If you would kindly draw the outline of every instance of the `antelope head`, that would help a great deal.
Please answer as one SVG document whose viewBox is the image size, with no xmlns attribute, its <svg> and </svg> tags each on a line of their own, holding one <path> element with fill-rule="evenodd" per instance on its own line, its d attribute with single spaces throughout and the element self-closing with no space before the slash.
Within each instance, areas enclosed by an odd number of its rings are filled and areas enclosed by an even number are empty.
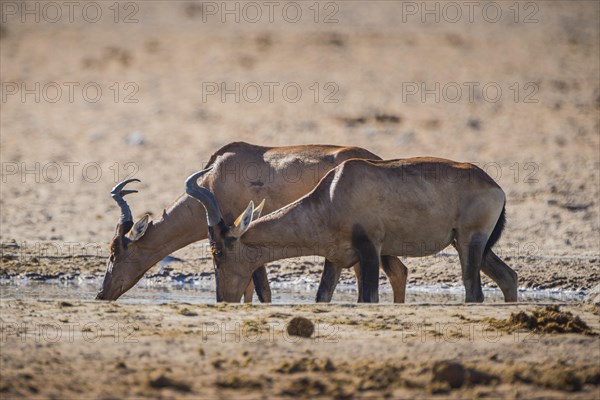
<svg viewBox="0 0 600 400">
<path fill-rule="evenodd" d="M 216 198 L 211 191 L 198 185 L 197 180 L 211 169 L 207 168 L 192 175 L 186 181 L 185 188 L 187 194 L 195 198 L 204 206 L 207 216 L 210 246 L 215 273 L 217 290 L 216 295 L 217 302 L 239 302 L 252 276 L 253 271 L 250 267 L 252 257 L 248 257 L 248 248 L 243 245 L 239 239 L 246 232 L 252 221 L 260 217 L 265 202 L 264 199 L 256 209 L 252 200 L 246 209 L 235 221 L 232 225 L 227 225 L 224 221 Z"/>
<path fill-rule="evenodd" d="M 120 207 L 121 213 L 116 229 L 116 231 L 110 246 L 110 255 L 101 291 L 97 295 L 96 299 L 101 300 L 115 300 L 134 285 L 143 275 L 145 269 L 140 273 L 139 269 L 132 267 L 135 262 L 136 248 L 136 241 L 140 239 L 146 231 L 150 223 L 148 214 L 144 215 L 139 221 L 134 224 L 130 207 L 123 197 L 129 194 L 139 192 L 136 190 L 128 190 L 123 188 L 130 182 L 140 182 L 140 179 L 128 179 L 121 182 L 114 187 L 111 192 L 112 197 Z"/>
</svg>

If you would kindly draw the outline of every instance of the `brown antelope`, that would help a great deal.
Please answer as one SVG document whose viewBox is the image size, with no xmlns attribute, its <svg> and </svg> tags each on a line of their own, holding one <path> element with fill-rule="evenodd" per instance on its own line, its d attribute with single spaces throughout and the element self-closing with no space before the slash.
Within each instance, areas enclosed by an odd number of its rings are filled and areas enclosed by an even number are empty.
<svg viewBox="0 0 600 400">
<path fill-rule="evenodd" d="M 266 211 L 273 211 L 297 199 L 311 190 L 327 172 L 343 161 L 352 158 L 381 159 L 363 148 L 316 145 L 285 147 L 264 147 L 238 142 L 229 144 L 214 153 L 208 163 L 213 173 L 205 175 L 201 184 L 222 199 L 227 199 L 227 206 L 221 209 L 224 222 L 228 224 L 232 223 L 236 215 L 243 211 L 249 199 L 266 199 Z M 113 198 L 121 208 L 121 214 L 111 246 L 111 252 L 102 288 L 96 299 L 115 300 L 132 287 L 152 266 L 171 253 L 191 243 L 208 238 L 208 228 L 205 210 L 199 202 L 183 193 L 163 214 L 159 220 L 150 221 L 147 214 L 134 224 L 131 211 L 123 196 L 137 191 L 124 189 L 126 184 L 137 180 L 131 179 L 117 185 L 111 193 Z M 404 302 L 407 269 L 396 257 L 383 257 L 382 267 L 389 278 L 393 289 L 395 302 Z M 317 301 L 330 301 L 339 276 L 326 264 L 317 297 Z M 253 277 L 259 299 L 264 302 L 270 302 L 270 289 L 264 267 L 258 267 Z M 252 284 L 245 294 L 245 301 L 252 301 Z"/>
<path fill-rule="evenodd" d="M 414 158 L 393 161 L 347 160 L 328 173 L 311 192 L 290 204 L 253 221 L 253 201 L 232 225 L 226 223 L 219 211 L 218 194 L 197 185 L 197 179 L 207 173 L 206 169 L 190 176 L 186 182 L 186 192 L 204 204 L 208 218 L 209 234 L 217 278 L 217 301 L 239 302 L 255 268 L 272 261 L 288 257 L 290 246 L 296 249 L 294 256 L 319 255 L 325 257 L 327 268 L 338 276 L 341 269 L 360 263 L 363 301 L 377 302 L 379 260 L 382 255 L 417 257 L 435 254 L 451 244 L 458 250 L 467 302 L 483 302 L 479 268 L 499 285 L 507 301 L 517 301 L 517 274 L 492 252 L 491 248 L 500 237 L 505 223 L 505 194 L 490 176 L 474 165 L 435 158 Z"/>
</svg>

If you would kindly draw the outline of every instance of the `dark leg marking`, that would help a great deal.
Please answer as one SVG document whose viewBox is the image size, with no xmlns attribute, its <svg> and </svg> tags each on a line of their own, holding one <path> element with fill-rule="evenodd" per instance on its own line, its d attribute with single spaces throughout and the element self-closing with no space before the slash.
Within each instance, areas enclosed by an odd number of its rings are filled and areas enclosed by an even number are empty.
<svg viewBox="0 0 600 400">
<path fill-rule="evenodd" d="M 358 263 L 353 266 L 353 268 L 355 273 L 358 291 L 358 302 L 363 302 L 362 287 L 362 280 L 360 264 Z"/>
<path fill-rule="evenodd" d="M 352 237 L 352 245 L 357 252 L 359 257 L 362 280 L 362 302 L 378 302 L 379 272 L 379 255 L 374 245 L 367 235 L 361 225 L 357 224 L 353 226 Z"/>
</svg>

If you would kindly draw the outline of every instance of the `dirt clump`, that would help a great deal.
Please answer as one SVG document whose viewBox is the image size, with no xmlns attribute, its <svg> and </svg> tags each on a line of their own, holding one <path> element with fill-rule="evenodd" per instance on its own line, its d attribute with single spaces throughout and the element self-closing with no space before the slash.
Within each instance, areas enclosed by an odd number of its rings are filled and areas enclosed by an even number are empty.
<svg viewBox="0 0 600 400">
<path fill-rule="evenodd" d="M 357 389 L 362 391 L 387 389 L 393 387 L 401 386 L 403 382 L 400 375 L 404 368 L 403 366 L 391 363 L 387 363 L 380 365 L 375 365 L 362 371 L 359 368 L 357 376 L 361 379 Z"/>
<path fill-rule="evenodd" d="M 243 329 L 246 334 L 259 335 L 269 331 L 269 327 L 264 319 L 257 319 L 255 320 L 244 320 L 242 325 Z"/>
<path fill-rule="evenodd" d="M 328 391 L 328 387 L 325 383 L 318 379 L 307 377 L 302 377 L 292 381 L 286 388 L 282 390 L 281 394 L 283 395 L 302 398 L 313 398 L 316 396 L 320 396 L 324 395 Z"/>
<path fill-rule="evenodd" d="M 467 374 L 467 369 L 461 364 L 457 362 L 441 361 L 443 362 L 436 363 L 433 367 L 433 373 L 432 382 L 443 382 L 447 383 L 450 388 L 457 388 L 461 387 L 465 383 Z"/>
<path fill-rule="evenodd" d="M 284 362 L 273 371 L 284 374 L 292 374 L 302 372 L 331 372 L 336 370 L 336 368 L 332 361 L 328 358 L 322 359 L 304 357 L 299 359 Z"/>
<path fill-rule="evenodd" d="M 287 326 L 287 333 L 291 336 L 297 336 L 306 338 L 310 338 L 314 332 L 314 326 L 313 322 L 308 319 L 304 317 L 295 317 L 291 319 Z"/>
<path fill-rule="evenodd" d="M 444 385 L 451 389 L 456 389 L 463 386 L 486 385 L 496 382 L 500 380 L 497 376 L 489 374 L 488 373 L 464 366 L 460 363 L 451 361 L 441 361 L 435 363 L 432 368 L 432 377 L 430 385 L 436 391 L 443 392 Z"/>
<path fill-rule="evenodd" d="M 528 366 L 521 365 L 508 368 L 504 371 L 503 381 L 507 383 L 522 383 L 531 384 L 556 390 L 571 392 L 577 392 L 582 390 L 584 385 L 588 384 L 597 386 L 600 382 L 600 374 L 596 366 L 588 366 L 577 369 L 571 366 L 564 365 L 560 363 L 538 367 L 530 365 Z"/>
<path fill-rule="evenodd" d="M 162 374 L 155 377 L 151 377 L 148 382 L 149 386 L 155 389 L 160 389 L 167 388 L 176 390 L 182 392 L 191 392 L 191 387 L 187 384 L 183 382 L 170 378 Z"/>
<path fill-rule="evenodd" d="M 583 383 L 579 375 L 577 375 L 573 369 L 562 369 L 550 369 L 545 371 L 542 376 L 541 381 L 542 385 L 548 388 L 572 392 L 580 391 Z"/>
<path fill-rule="evenodd" d="M 596 335 L 588 325 L 577 316 L 568 311 L 561 311 L 559 307 L 553 305 L 535 309 L 529 314 L 523 311 L 516 313 L 512 313 L 507 320 L 488 319 L 488 321 L 493 327 L 511 332 L 522 329 L 525 329 L 537 333 L 580 333 L 588 335 Z"/>
<path fill-rule="evenodd" d="M 184 307 L 184 308 L 178 310 L 178 313 L 184 316 L 193 317 L 191 316 L 196 316 L 199 314 L 195 312 L 190 310 L 190 309 Z"/>
<path fill-rule="evenodd" d="M 219 379 L 215 382 L 215 385 L 222 388 L 235 389 L 240 389 L 257 390 L 263 388 L 263 381 L 244 375 L 233 374 Z M 268 381 L 268 379 L 263 379 L 264 381 Z"/>
<path fill-rule="evenodd" d="M 346 377 L 353 379 L 352 387 L 359 391 L 387 391 L 402 387 L 416 387 L 420 385 L 408 380 L 401 375 L 408 368 L 401 362 L 389 360 L 383 362 L 363 361 L 359 361 L 355 363 L 342 363 L 336 369 Z"/>
</svg>

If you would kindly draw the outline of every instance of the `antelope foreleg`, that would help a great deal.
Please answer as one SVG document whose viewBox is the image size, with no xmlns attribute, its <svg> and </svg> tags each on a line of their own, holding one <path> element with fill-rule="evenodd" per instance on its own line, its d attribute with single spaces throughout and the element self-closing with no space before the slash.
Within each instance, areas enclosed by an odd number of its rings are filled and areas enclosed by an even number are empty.
<svg viewBox="0 0 600 400">
<path fill-rule="evenodd" d="M 317 293 L 316 302 L 330 302 L 340 277 L 342 269 L 332 263 L 328 260 L 325 260 L 324 267 L 321 279 Z"/>
<path fill-rule="evenodd" d="M 252 277 L 252 281 L 259 300 L 262 303 L 271 303 L 271 291 L 267 273 L 265 266 L 261 266 L 253 273 Z"/>
<path fill-rule="evenodd" d="M 252 301 L 254 290 L 254 285 L 252 281 L 250 281 L 247 287 L 244 292 L 243 299 L 244 303 L 252 303 Z"/>
</svg>

